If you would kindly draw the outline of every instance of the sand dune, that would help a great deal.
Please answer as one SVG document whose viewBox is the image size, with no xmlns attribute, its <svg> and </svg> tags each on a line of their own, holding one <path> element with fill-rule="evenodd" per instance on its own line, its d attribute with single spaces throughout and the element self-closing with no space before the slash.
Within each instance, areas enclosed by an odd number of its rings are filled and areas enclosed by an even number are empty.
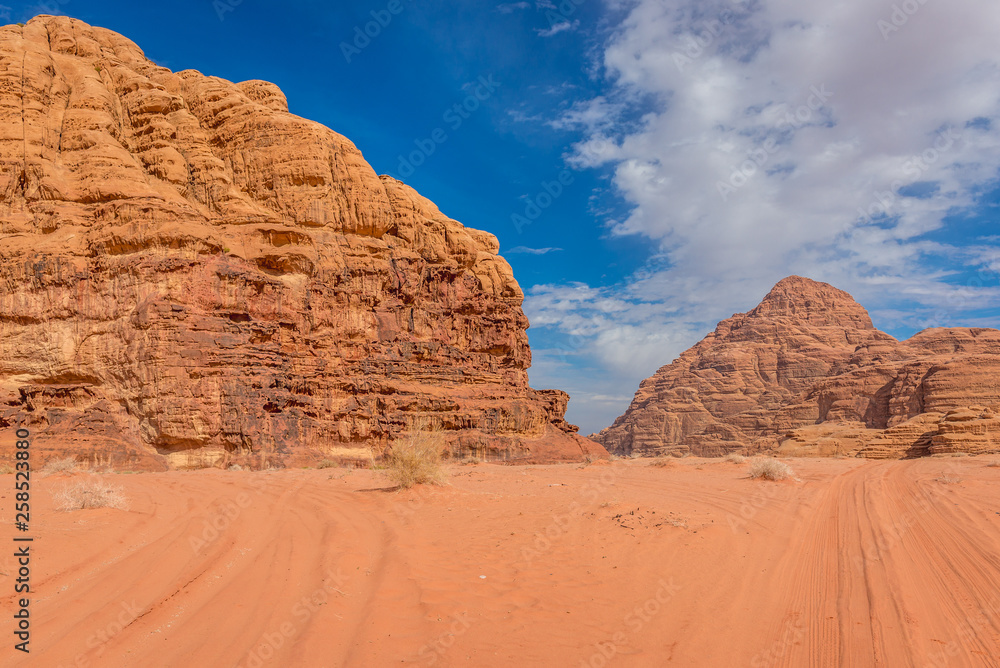
<svg viewBox="0 0 1000 668">
<path fill-rule="evenodd" d="M 448 486 L 394 491 L 378 472 L 339 469 L 256 472 L 206 471 L 107 476 L 131 498 L 131 510 L 55 511 L 51 494 L 69 480 L 55 475 L 36 482 L 31 660 L 3 648 L 3 665 L 16 666 L 605 666 L 997 666 L 1000 653 L 1000 472 L 981 457 L 908 461 L 794 460 L 797 479 L 776 483 L 749 480 L 743 465 L 690 458 L 657 468 L 642 459 L 587 466 L 454 466 Z M 12 558 L 3 560 L 3 603 L 12 609 Z M 4 496 L 11 497 L 12 476 L 2 476 Z M 10 518 L 3 517 L 8 546 Z"/>
</svg>

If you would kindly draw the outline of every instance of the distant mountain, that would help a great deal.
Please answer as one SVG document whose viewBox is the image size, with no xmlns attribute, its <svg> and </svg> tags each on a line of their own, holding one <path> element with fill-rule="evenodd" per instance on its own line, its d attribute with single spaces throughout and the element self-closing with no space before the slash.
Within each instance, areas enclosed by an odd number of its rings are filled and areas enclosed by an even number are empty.
<svg viewBox="0 0 1000 668">
<path fill-rule="evenodd" d="M 1000 450 L 1000 331 L 992 329 L 928 329 L 902 342 L 874 328 L 867 311 L 845 292 L 823 283 L 792 275 L 778 283 L 755 309 L 722 321 L 710 335 L 642 383 L 627 411 L 610 427 L 592 437 L 616 455 L 694 454 L 707 456 L 774 451 L 796 454 L 857 454 L 867 457 L 899 457 L 951 452 L 977 453 Z"/>
</svg>

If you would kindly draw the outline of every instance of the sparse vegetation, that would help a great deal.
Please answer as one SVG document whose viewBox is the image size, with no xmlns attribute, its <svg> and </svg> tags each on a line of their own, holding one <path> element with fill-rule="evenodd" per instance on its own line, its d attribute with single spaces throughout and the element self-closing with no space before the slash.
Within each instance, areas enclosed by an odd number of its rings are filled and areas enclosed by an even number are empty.
<svg viewBox="0 0 1000 668">
<path fill-rule="evenodd" d="M 2 465 L 0 468 L 0 475 L 4 475 L 11 474 L 15 472 L 15 470 L 12 466 L 8 465 Z"/>
<path fill-rule="evenodd" d="M 725 461 L 727 461 L 736 464 L 742 464 L 746 462 L 746 457 L 740 454 L 736 453 L 730 453 L 725 457 Z"/>
<path fill-rule="evenodd" d="M 318 463 L 316 468 L 319 469 L 334 468 L 338 467 L 338 462 L 328 459 L 323 459 Z"/>
<path fill-rule="evenodd" d="M 658 457 L 653 459 L 649 465 L 653 467 L 669 467 L 673 466 L 675 462 L 672 458 L 666 457 Z"/>
<path fill-rule="evenodd" d="M 441 449 L 440 440 L 434 432 L 418 431 L 412 433 L 408 438 L 394 444 L 386 462 L 386 471 L 390 478 L 402 488 L 408 488 L 418 484 L 442 484 L 444 479 L 444 472 L 441 466 Z"/>
<path fill-rule="evenodd" d="M 793 470 L 786 464 L 776 459 L 763 457 L 754 457 L 750 462 L 749 476 L 753 479 L 763 479 L 775 481 L 783 480 L 792 477 L 794 474 Z"/>
<path fill-rule="evenodd" d="M 102 72 L 102 68 L 98 65 L 95 65 L 94 67 L 95 71 L 99 74 Z"/>
<path fill-rule="evenodd" d="M 956 476 L 946 474 L 935 478 L 935 481 L 942 484 L 956 484 L 962 482 L 962 479 Z"/>
<path fill-rule="evenodd" d="M 55 493 L 54 497 L 58 510 L 69 511 L 92 508 L 114 508 L 122 510 L 129 510 L 129 502 L 122 487 L 111 485 L 99 478 L 91 478 L 70 483 Z"/>
<path fill-rule="evenodd" d="M 990 461 L 987 465 L 989 467 L 1000 468 L 1000 459 L 995 459 Z"/>
<path fill-rule="evenodd" d="M 70 474 L 75 472 L 79 469 L 79 465 L 77 461 L 73 456 L 60 459 L 48 461 L 40 470 L 40 474 L 44 476 L 60 473 Z"/>
</svg>

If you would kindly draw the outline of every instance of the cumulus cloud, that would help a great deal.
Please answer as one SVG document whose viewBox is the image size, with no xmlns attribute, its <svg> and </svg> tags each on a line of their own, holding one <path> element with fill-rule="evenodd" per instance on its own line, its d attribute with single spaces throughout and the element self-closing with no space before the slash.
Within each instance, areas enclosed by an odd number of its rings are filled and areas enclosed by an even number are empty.
<svg viewBox="0 0 1000 668">
<path fill-rule="evenodd" d="M 615 320 L 580 344 L 591 358 L 616 370 L 643 366 L 642 378 L 694 341 L 716 320 L 753 306 L 778 279 L 794 273 L 834 283 L 900 326 L 961 324 L 962 312 L 999 307 L 997 239 L 949 233 L 956 217 L 976 209 L 982 194 L 996 187 L 1000 160 L 1000 7 L 994 0 L 804 3 L 798 0 L 637 0 L 608 2 L 625 16 L 603 49 L 607 86 L 602 96 L 577 102 L 554 126 L 582 133 L 569 162 L 579 167 L 608 167 L 630 214 L 607 223 L 609 235 L 636 235 L 650 240 L 661 253 L 654 264 L 614 290 L 625 304 L 613 317 L 592 317 L 602 289 L 590 294 L 592 301 L 560 302 L 552 297 L 567 288 L 580 295 L 586 286 L 547 286 L 529 294 L 526 308 L 549 327 L 566 334 L 578 328 L 580 315 L 596 323 Z"/>
</svg>

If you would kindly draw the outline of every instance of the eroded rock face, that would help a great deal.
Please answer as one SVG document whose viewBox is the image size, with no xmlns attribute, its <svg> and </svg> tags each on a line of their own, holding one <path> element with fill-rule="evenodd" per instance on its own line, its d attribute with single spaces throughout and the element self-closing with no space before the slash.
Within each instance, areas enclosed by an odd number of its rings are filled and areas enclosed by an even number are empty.
<svg viewBox="0 0 1000 668">
<path fill-rule="evenodd" d="M 373 171 L 353 144 L 330 129 L 288 113 L 285 97 L 275 85 L 257 80 L 236 84 L 193 71 L 173 72 L 149 62 L 137 46 L 118 34 L 63 17 L 38 17 L 24 26 L 0 27 L 0 425 L 24 425 L 35 432 L 36 447 L 91 458 L 117 457 L 116 465 L 133 468 L 202 465 L 236 452 L 292 463 L 323 457 L 364 457 L 412 429 L 438 429 L 453 453 L 506 459 L 567 460 L 606 453 L 563 420 L 568 396 L 559 391 L 533 391 L 528 385 L 529 352 L 521 291 L 493 235 L 463 227 L 409 187 Z"/>
<path fill-rule="evenodd" d="M 929 329 L 903 342 L 875 329 L 868 314 L 849 294 L 824 283 L 794 276 L 780 281 L 755 310 L 721 321 L 714 332 L 642 383 L 630 407 L 612 426 L 593 436 L 612 453 L 721 455 L 730 452 L 779 451 L 800 454 L 850 454 L 886 458 L 954 452 L 982 453 L 1000 449 L 1000 331 L 989 329 Z"/>
</svg>

